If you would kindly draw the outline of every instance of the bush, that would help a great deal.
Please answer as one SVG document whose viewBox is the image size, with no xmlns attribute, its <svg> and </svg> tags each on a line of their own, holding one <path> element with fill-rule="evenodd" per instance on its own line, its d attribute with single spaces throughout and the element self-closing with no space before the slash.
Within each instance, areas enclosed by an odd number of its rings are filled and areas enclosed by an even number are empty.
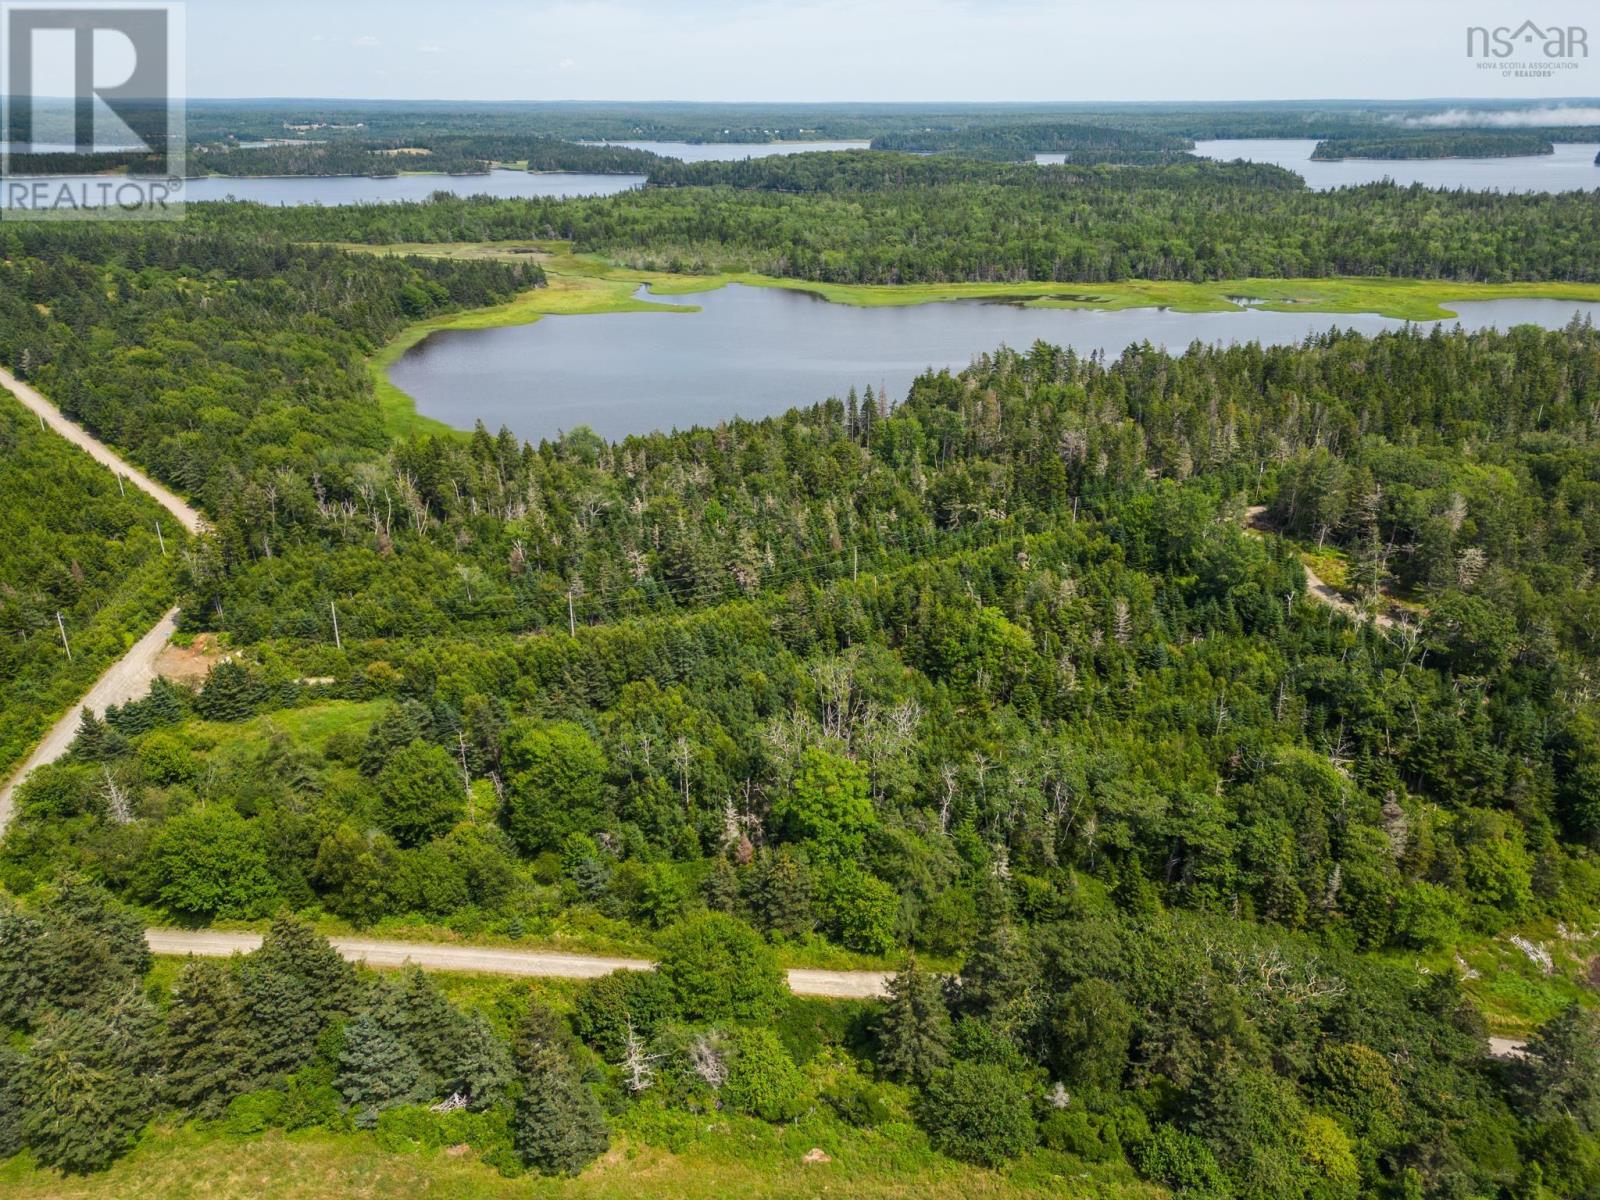
<svg viewBox="0 0 1600 1200">
<path fill-rule="evenodd" d="M 1424 950 L 1449 947 L 1458 939 L 1467 915 L 1464 901 L 1447 889 L 1425 881 L 1418 881 L 1402 889 L 1395 898 L 1394 925 L 1396 939 L 1406 947 Z"/>
<path fill-rule="evenodd" d="M 285 1105 L 286 1097 L 283 1092 L 275 1090 L 261 1090 L 236 1096 L 228 1105 L 224 1122 L 225 1128 L 231 1133 L 238 1136 L 251 1136 L 280 1125 Z"/>
<path fill-rule="evenodd" d="M 313 1077 L 309 1072 L 300 1072 L 291 1078 L 277 1122 L 286 1130 L 291 1131 L 331 1123 L 340 1115 L 340 1099 L 338 1091 L 329 1083 Z"/>
<path fill-rule="evenodd" d="M 823 873 L 819 904 L 828 932 L 847 949 L 866 954 L 883 955 L 890 953 L 896 946 L 895 927 L 900 905 L 899 895 L 890 885 L 858 868 L 851 862 Z"/>
<path fill-rule="evenodd" d="M 678 1010 L 687 1020 L 705 1022 L 732 1020 L 762 1022 L 770 1019 L 789 996 L 785 978 L 771 950 L 752 929 L 735 919 L 721 914 L 710 914 L 679 926 L 664 937 L 659 971 L 670 986 Z"/>
<path fill-rule="evenodd" d="M 1163 1184 L 1188 1200 L 1221 1200 L 1230 1195 L 1229 1185 L 1213 1153 L 1201 1139 L 1167 1124 L 1157 1127 L 1140 1151 L 1139 1168 L 1147 1178 Z"/>
<path fill-rule="evenodd" d="M 443 748 L 418 740 L 394 753 L 377 776 L 376 783 L 382 823 L 402 847 L 415 847 L 445 833 L 464 815 L 466 803 L 462 775 L 456 761 Z"/>
<path fill-rule="evenodd" d="M 936 1149 L 956 1159 L 994 1167 L 1025 1152 L 1037 1141 L 1030 1097 L 1011 1071 L 995 1065 L 963 1062 L 934 1074 L 918 1106 L 918 1117 Z"/>
<path fill-rule="evenodd" d="M 624 1055 L 629 1022 L 638 1038 L 648 1041 L 663 1023 L 673 1018 L 676 1008 L 671 985 L 659 971 L 620 970 L 586 984 L 576 999 L 573 1023 L 576 1034 L 608 1062 L 616 1062 Z"/>
<path fill-rule="evenodd" d="M 1088 1162 L 1110 1162 L 1121 1159 L 1123 1151 L 1114 1120 L 1103 1115 L 1091 1114 L 1078 1107 L 1050 1111 L 1040 1123 L 1040 1139 L 1047 1148 L 1074 1154 Z"/>
<path fill-rule="evenodd" d="M 792 1119 L 801 1110 L 803 1081 L 801 1074 L 775 1034 L 768 1028 L 741 1028 L 730 1036 L 730 1057 L 727 1080 L 721 1091 L 723 1099 L 737 1111 L 772 1122 Z"/>
<path fill-rule="evenodd" d="M 448 1144 L 440 1115 L 423 1105 L 406 1105 L 386 1110 L 379 1114 L 374 1129 L 374 1136 L 380 1147 L 392 1152 L 430 1150 L 436 1149 Z"/>
<path fill-rule="evenodd" d="M 172 911 L 195 916 L 254 917 L 270 911 L 278 893 L 259 828 L 222 804 L 174 816 L 161 827 L 147 860 L 152 892 L 160 902 Z"/>
</svg>

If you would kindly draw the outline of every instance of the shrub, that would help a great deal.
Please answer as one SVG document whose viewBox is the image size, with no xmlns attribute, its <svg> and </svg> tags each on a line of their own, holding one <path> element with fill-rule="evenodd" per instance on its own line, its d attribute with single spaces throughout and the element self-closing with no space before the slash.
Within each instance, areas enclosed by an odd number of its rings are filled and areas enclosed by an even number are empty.
<svg viewBox="0 0 1600 1200">
<path fill-rule="evenodd" d="M 428 1107 L 420 1105 L 406 1105 L 389 1109 L 379 1114 L 374 1129 L 374 1136 L 380 1147 L 392 1152 L 429 1150 L 448 1145 L 440 1114 L 435 1113 Z"/>
<path fill-rule="evenodd" d="M 382 823 L 403 847 L 415 847 L 447 832 L 465 813 L 465 797 L 462 776 L 454 759 L 442 748 L 417 739 L 393 754 L 376 778 Z"/>
<path fill-rule="evenodd" d="M 768 1028 L 741 1028 L 731 1035 L 727 1082 L 722 1089 L 723 1099 L 737 1111 L 772 1122 L 787 1120 L 798 1114 L 802 1105 L 803 1078 L 775 1034 Z"/>
<path fill-rule="evenodd" d="M 788 997 L 785 979 L 770 948 L 746 924 L 722 914 L 709 914 L 674 928 L 663 940 L 659 970 L 671 988 L 677 1009 L 687 1020 L 708 1022 L 726 1020 L 767 1021 Z"/>
<path fill-rule="evenodd" d="M 574 1029 L 580 1038 L 608 1062 L 617 1062 L 624 1053 L 629 1022 L 637 1036 L 648 1041 L 662 1024 L 676 1015 L 672 987 L 660 972 L 620 970 L 589 982 L 578 995 L 573 1016 Z"/>
<path fill-rule="evenodd" d="M 270 910 L 278 890 L 258 827 L 226 806 L 215 805 L 175 816 L 163 825 L 150 851 L 148 866 L 156 898 L 171 911 L 197 916 L 253 917 Z"/>
<path fill-rule="evenodd" d="M 1166 1123 L 1157 1127 L 1141 1149 L 1138 1167 L 1146 1177 L 1163 1184 L 1188 1200 L 1221 1200 L 1230 1195 L 1229 1185 L 1213 1153 L 1201 1139 Z"/>
<path fill-rule="evenodd" d="M 1073 1107 L 1050 1111 L 1040 1123 L 1040 1140 L 1051 1149 L 1074 1154 L 1088 1162 L 1110 1162 L 1122 1158 L 1122 1148 L 1114 1119 Z"/>
<path fill-rule="evenodd" d="M 224 1122 L 225 1128 L 234 1135 L 243 1136 L 255 1135 L 280 1124 L 286 1100 L 285 1094 L 280 1091 L 269 1089 L 242 1094 L 234 1098 L 228 1105 Z"/>
<path fill-rule="evenodd" d="M 962 1062 L 934 1074 L 918 1106 L 918 1117 L 936 1149 L 954 1158 L 993 1167 L 1025 1152 L 1036 1142 L 1036 1129 L 1029 1096 L 1012 1072 L 996 1065 Z"/>
</svg>

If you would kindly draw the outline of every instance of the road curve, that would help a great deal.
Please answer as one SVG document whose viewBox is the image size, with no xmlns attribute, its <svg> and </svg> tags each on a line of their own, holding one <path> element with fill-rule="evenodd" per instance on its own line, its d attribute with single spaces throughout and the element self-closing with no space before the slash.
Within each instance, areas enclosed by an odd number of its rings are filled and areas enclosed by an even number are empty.
<svg viewBox="0 0 1600 1200">
<path fill-rule="evenodd" d="M 191 533 L 198 533 L 206 526 L 199 512 L 175 494 L 123 459 L 80 425 L 64 416 L 59 409 L 36 390 L 0 367 L 0 383 L 23 405 L 42 419 L 52 430 L 149 495 L 164 507 Z"/>
<path fill-rule="evenodd" d="M 594 978 L 619 970 L 649 970 L 653 964 L 643 959 L 583 955 L 548 951 L 403 942 L 355 938 L 330 938 L 331 945 L 347 960 L 375 967 L 398 967 L 410 962 L 422 968 L 527 977 Z M 258 949 L 263 939 L 260 934 L 204 930 L 148 929 L 145 936 L 153 954 L 225 957 Z M 839 998 L 873 998 L 884 994 L 889 975 L 883 972 L 804 970 L 787 971 L 790 990 L 799 995 Z"/>
</svg>

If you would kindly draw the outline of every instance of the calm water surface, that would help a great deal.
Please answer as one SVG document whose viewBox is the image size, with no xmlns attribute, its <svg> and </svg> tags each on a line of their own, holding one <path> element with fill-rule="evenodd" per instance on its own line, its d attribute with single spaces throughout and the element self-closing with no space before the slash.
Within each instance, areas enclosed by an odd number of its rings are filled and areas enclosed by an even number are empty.
<svg viewBox="0 0 1600 1200">
<path fill-rule="evenodd" d="M 439 190 L 462 196 L 484 195 L 501 198 L 607 195 L 641 186 L 644 176 L 567 173 L 532 173 L 524 171 L 497 170 L 481 175 L 404 175 L 391 178 L 339 177 L 213 178 L 188 181 L 185 196 L 189 202 L 235 199 L 274 205 L 334 205 L 424 200 Z"/>
<path fill-rule="evenodd" d="M 1005 344 L 1024 348 L 1037 339 L 1112 355 L 1143 340 L 1178 351 L 1195 341 L 1289 343 L 1336 326 L 1373 333 L 1405 324 L 1378 316 L 1254 311 L 1194 314 L 1155 309 L 1100 311 L 1026 308 L 1005 303 L 951 302 L 894 308 L 857 308 L 782 289 L 732 285 L 712 292 L 671 298 L 672 305 L 700 305 L 700 313 L 660 312 L 548 317 L 529 326 L 436 332 L 404 355 L 391 370 L 391 380 L 416 399 L 420 412 L 464 428 L 480 417 L 492 430 L 503 424 L 534 441 L 585 424 L 607 438 L 715 423 L 737 416 L 757 419 L 869 385 L 902 399 L 915 376 L 929 368 L 964 368 L 975 355 Z M 1463 303 L 1448 324 L 1477 328 L 1530 322 L 1552 327 L 1564 325 L 1577 311 L 1600 318 L 1600 305 L 1546 299 Z"/>
<path fill-rule="evenodd" d="M 683 142 L 645 141 L 609 141 L 598 144 L 627 147 L 676 158 L 686 162 L 715 161 L 729 161 L 812 152 L 867 149 L 870 141 L 813 141 L 799 142 L 698 144 Z"/>
<path fill-rule="evenodd" d="M 534 173 L 497 169 L 486 174 L 465 176 L 435 175 L 405 175 L 389 178 L 341 177 L 206 178 L 186 181 L 182 196 L 187 202 L 241 200 L 276 206 L 322 205 L 326 206 L 425 200 L 439 190 L 461 196 L 485 195 L 499 198 L 609 195 L 643 185 L 644 176 L 565 173 Z M 0 188 L 0 207 L 7 207 L 5 189 Z M 105 176 L 90 181 L 102 182 Z"/>
<path fill-rule="evenodd" d="M 1347 160 L 1336 162 L 1312 162 L 1310 156 L 1317 142 L 1306 139 L 1234 139 L 1197 141 L 1195 154 L 1228 162 L 1234 159 L 1277 164 L 1301 174 L 1311 188 L 1322 190 L 1389 179 L 1404 185 L 1415 183 L 1434 188 L 1494 189 L 1507 192 L 1568 191 L 1600 188 L 1600 167 L 1594 163 L 1600 145 L 1589 143 L 1556 143 L 1554 155 L 1426 160 Z"/>
</svg>

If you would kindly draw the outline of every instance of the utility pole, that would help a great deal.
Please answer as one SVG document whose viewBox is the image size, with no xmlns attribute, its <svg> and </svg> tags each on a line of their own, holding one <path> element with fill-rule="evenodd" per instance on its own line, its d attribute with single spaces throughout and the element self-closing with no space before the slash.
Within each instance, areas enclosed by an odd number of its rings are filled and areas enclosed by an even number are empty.
<svg viewBox="0 0 1600 1200">
<path fill-rule="evenodd" d="M 159 520 L 155 520 L 155 528 L 158 538 L 158 542 L 162 556 L 166 558 L 166 550 Z M 119 484 L 122 479 L 119 475 Z"/>
<path fill-rule="evenodd" d="M 125 494 L 124 478 L 121 473 L 116 473 L 115 477 L 119 487 L 119 494 L 125 498 L 126 492 Z"/>
<path fill-rule="evenodd" d="M 575 617 L 573 592 L 570 586 L 567 595 L 567 603 L 569 618 L 569 636 L 575 637 Z"/>
<path fill-rule="evenodd" d="M 852 584 L 858 582 L 858 547 L 852 547 Z"/>
<path fill-rule="evenodd" d="M 56 616 L 62 642 L 70 663 L 73 658 L 67 634 L 64 625 L 64 621 L 61 613 L 58 609 Z"/>
<path fill-rule="evenodd" d="M 335 602 L 330 599 L 330 611 L 332 616 L 333 628 L 336 644 L 336 649 L 342 651 L 342 644 Z"/>
</svg>

